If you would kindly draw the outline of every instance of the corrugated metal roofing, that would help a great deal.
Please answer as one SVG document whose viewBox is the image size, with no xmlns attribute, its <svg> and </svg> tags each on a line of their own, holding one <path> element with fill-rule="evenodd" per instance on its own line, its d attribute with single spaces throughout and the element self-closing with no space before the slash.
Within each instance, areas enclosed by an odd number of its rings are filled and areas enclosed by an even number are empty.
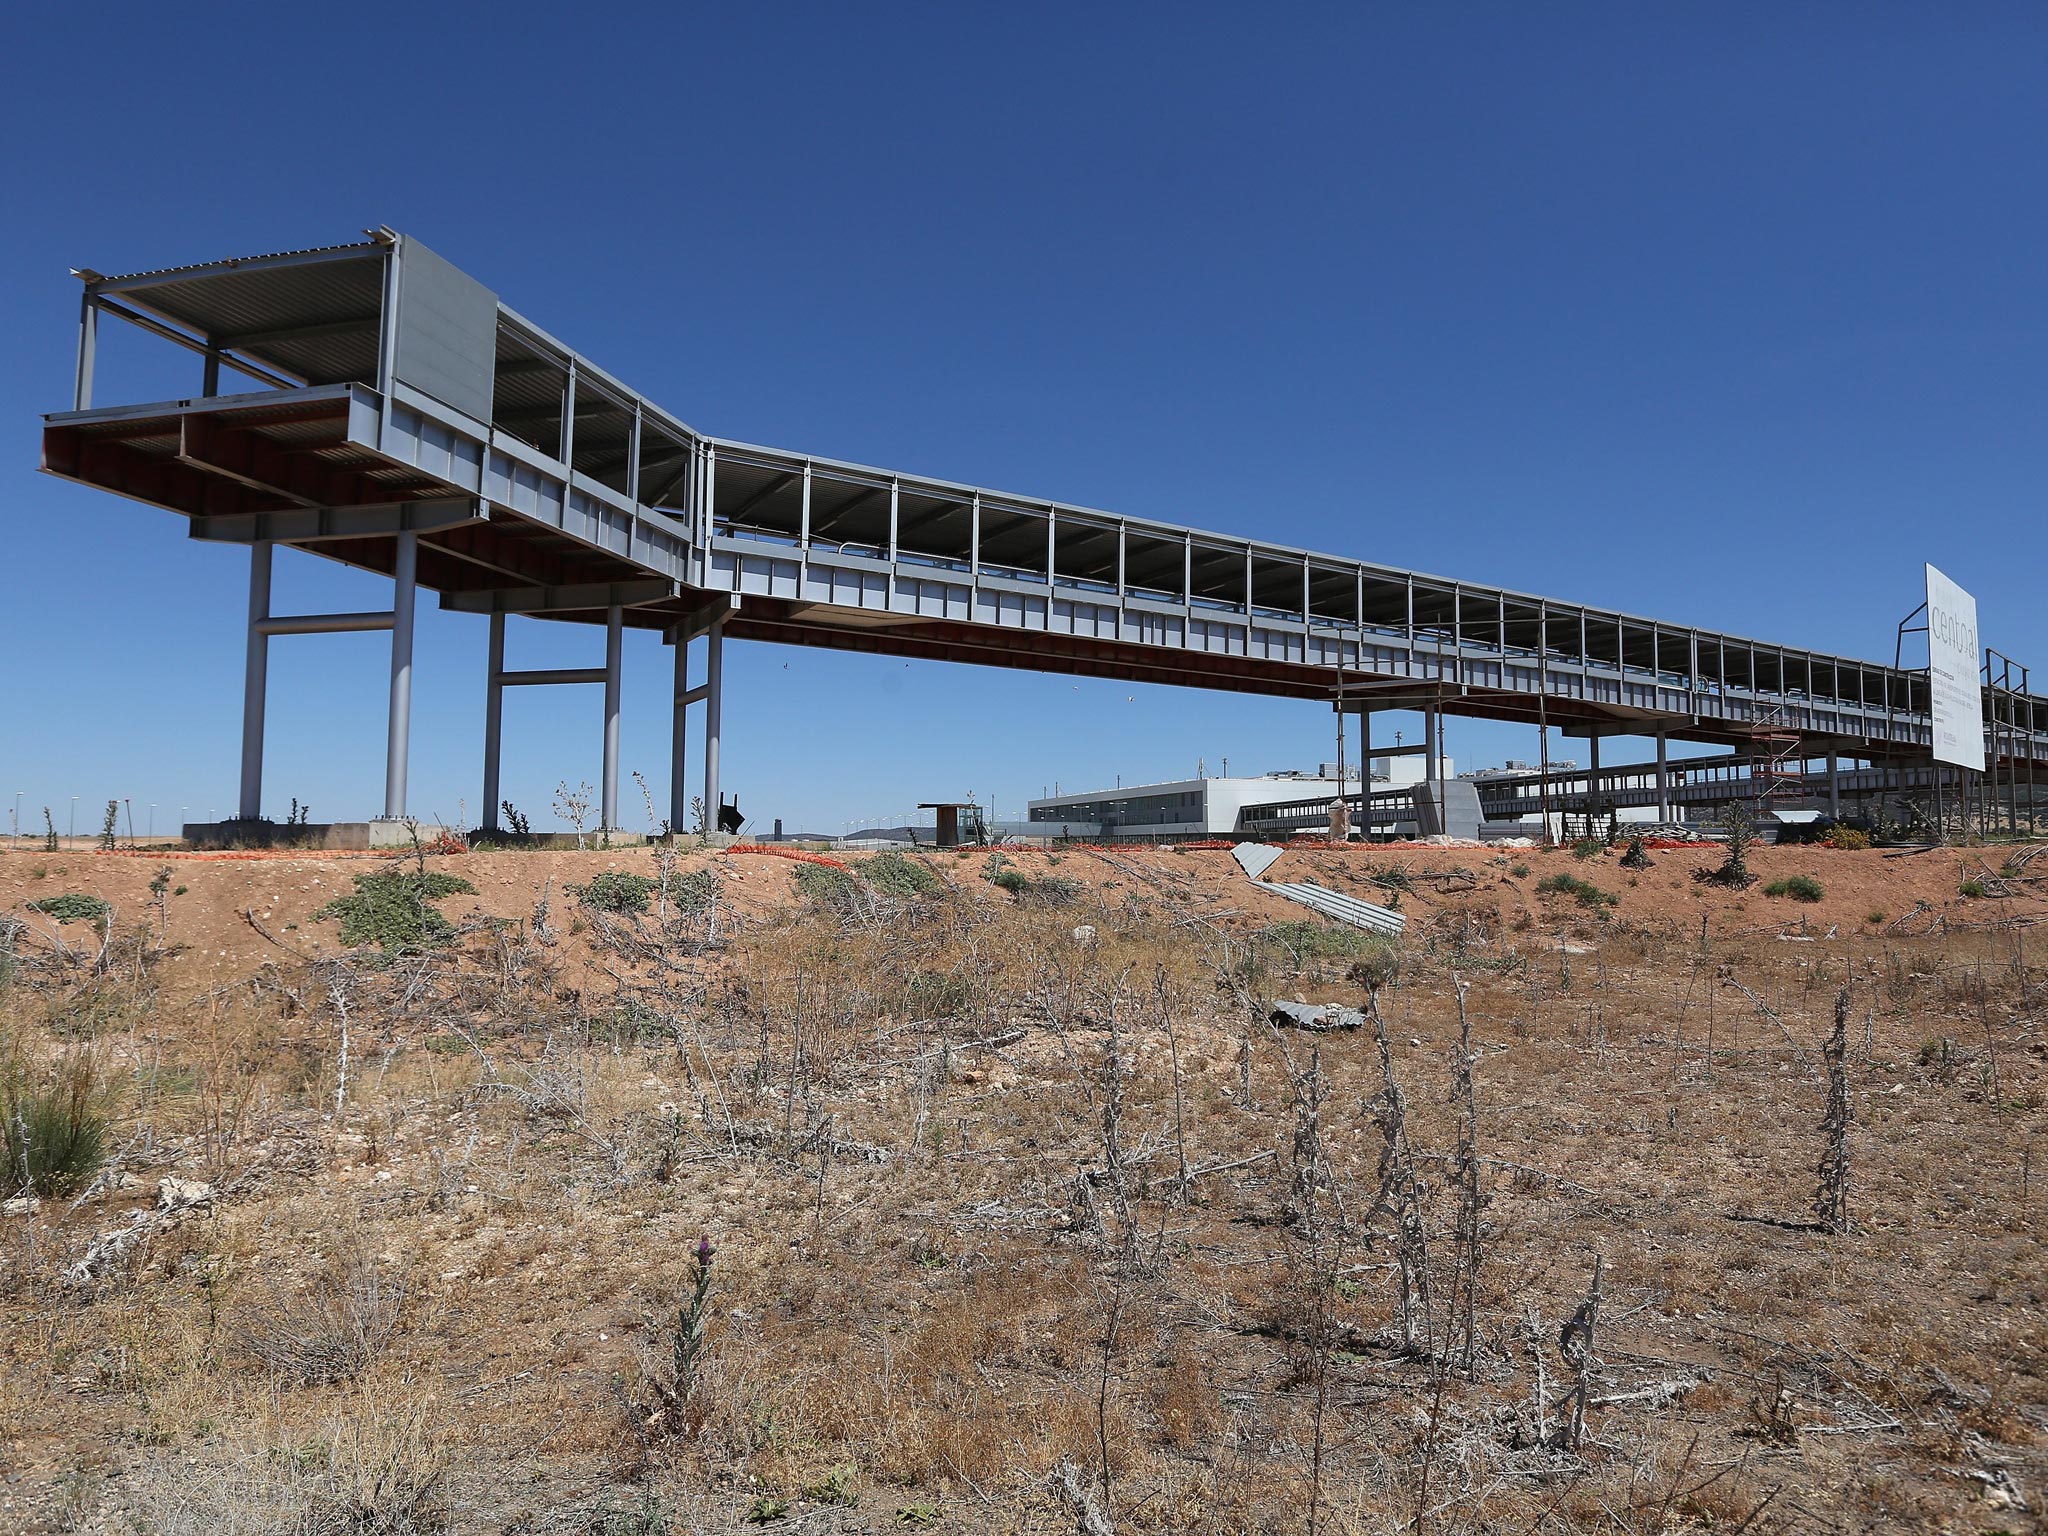
<svg viewBox="0 0 2048 1536">
<path fill-rule="evenodd" d="M 140 272 L 106 276 L 105 281 L 126 282 L 146 278 L 156 278 L 223 267 L 294 258 L 354 252 L 371 252 L 385 249 L 381 242 L 363 241 L 350 243 L 249 256 L 223 258 L 218 260 L 161 269 L 151 269 Z"/>
<path fill-rule="evenodd" d="M 308 384 L 375 381 L 384 247 L 365 244 L 331 248 L 335 259 L 275 267 L 213 264 L 149 274 L 146 286 L 120 289 L 113 299 L 183 327 L 249 359 Z"/>
<path fill-rule="evenodd" d="M 1309 883 L 1285 883 L 1253 881 L 1260 888 L 1305 906 L 1329 918 L 1358 928 L 1391 936 L 1397 936 L 1405 930 L 1405 917 L 1400 913 Z"/>
</svg>

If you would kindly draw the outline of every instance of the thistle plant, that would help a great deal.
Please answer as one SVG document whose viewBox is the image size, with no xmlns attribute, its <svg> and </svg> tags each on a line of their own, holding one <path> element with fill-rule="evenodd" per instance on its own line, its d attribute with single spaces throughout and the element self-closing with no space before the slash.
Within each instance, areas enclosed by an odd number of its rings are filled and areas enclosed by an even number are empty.
<svg viewBox="0 0 2048 1536">
<path fill-rule="evenodd" d="M 652 1384 L 661 1404 L 658 1416 L 664 1420 L 670 1434 L 685 1434 L 689 1423 L 684 1410 L 694 1392 L 703 1353 L 714 1248 L 707 1235 L 701 1235 L 692 1253 L 692 1266 L 689 1276 L 690 1291 L 678 1308 L 672 1351 L 670 1380 L 665 1384 L 658 1379 Z"/>
<path fill-rule="evenodd" d="M 694 1388 L 699 1360 L 701 1356 L 714 1250 L 707 1235 L 701 1235 L 693 1254 L 691 1294 L 680 1307 L 674 1350 L 674 1373 L 676 1390 L 679 1396 L 686 1396 Z"/>
</svg>

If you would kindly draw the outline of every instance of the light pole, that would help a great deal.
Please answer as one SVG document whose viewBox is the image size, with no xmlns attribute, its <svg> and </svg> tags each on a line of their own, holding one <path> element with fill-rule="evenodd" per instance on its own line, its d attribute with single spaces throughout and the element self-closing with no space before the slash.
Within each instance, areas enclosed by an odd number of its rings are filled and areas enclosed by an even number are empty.
<svg viewBox="0 0 2048 1536">
<path fill-rule="evenodd" d="M 67 833 L 67 840 L 75 840 L 75 830 L 76 808 L 79 797 L 73 794 L 70 798 L 70 809 Z"/>
<path fill-rule="evenodd" d="M 146 822 L 146 836 L 153 839 L 153 821 L 154 811 L 156 807 L 152 802 L 149 807 Z"/>
<path fill-rule="evenodd" d="M 21 801 L 25 792 L 17 790 L 12 815 L 12 830 L 14 840 L 18 843 L 20 839 L 20 833 L 19 829 Z"/>
</svg>

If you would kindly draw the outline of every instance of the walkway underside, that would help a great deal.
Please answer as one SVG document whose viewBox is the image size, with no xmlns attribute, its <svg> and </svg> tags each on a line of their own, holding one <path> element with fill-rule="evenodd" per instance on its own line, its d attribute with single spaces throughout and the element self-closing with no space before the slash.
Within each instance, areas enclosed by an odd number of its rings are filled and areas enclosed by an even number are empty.
<svg viewBox="0 0 2048 1536">
<path fill-rule="evenodd" d="M 268 551 L 281 544 L 394 577 L 391 614 L 329 616 L 329 627 L 388 628 L 408 647 L 414 588 L 436 591 L 444 608 L 493 616 L 494 649 L 511 614 L 604 625 L 615 638 L 605 673 L 492 674 L 499 683 L 603 681 L 616 696 L 619 632 L 648 628 L 674 641 L 701 634 L 1327 701 L 1361 712 L 1404 709 L 1749 747 L 1765 739 L 1872 760 L 1926 761 L 1932 740 L 1926 674 L 1199 529 L 703 435 L 501 304 L 495 294 L 408 238 L 381 231 L 367 243 L 86 281 L 74 409 L 46 417 L 42 464 L 48 472 L 183 514 L 191 537 Z M 93 405 L 99 322 L 111 315 L 198 355 L 193 394 L 139 405 Z M 2048 698 L 2004 688 L 1984 690 L 1987 756 L 2048 767 Z M 319 617 L 269 615 L 266 574 L 252 566 L 251 635 L 320 632 Z M 404 753 L 395 741 L 386 809 L 404 804 Z M 394 737 L 411 663 L 394 652 Z M 678 674 L 677 707 L 717 694 L 688 688 Z"/>
</svg>

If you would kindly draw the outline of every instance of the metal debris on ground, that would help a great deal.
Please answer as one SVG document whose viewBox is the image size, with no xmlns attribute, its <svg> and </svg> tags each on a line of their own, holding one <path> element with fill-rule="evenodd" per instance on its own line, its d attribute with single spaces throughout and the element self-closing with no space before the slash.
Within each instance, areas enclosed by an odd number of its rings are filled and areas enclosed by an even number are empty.
<svg viewBox="0 0 2048 1536">
<path fill-rule="evenodd" d="M 1357 1030 L 1364 1026 L 1366 1016 L 1359 1010 L 1334 1003 L 1321 1005 L 1285 1000 L 1275 1000 L 1269 1006 L 1269 1021 L 1276 1026 L 1318 1032 Z"/>
</svg>

